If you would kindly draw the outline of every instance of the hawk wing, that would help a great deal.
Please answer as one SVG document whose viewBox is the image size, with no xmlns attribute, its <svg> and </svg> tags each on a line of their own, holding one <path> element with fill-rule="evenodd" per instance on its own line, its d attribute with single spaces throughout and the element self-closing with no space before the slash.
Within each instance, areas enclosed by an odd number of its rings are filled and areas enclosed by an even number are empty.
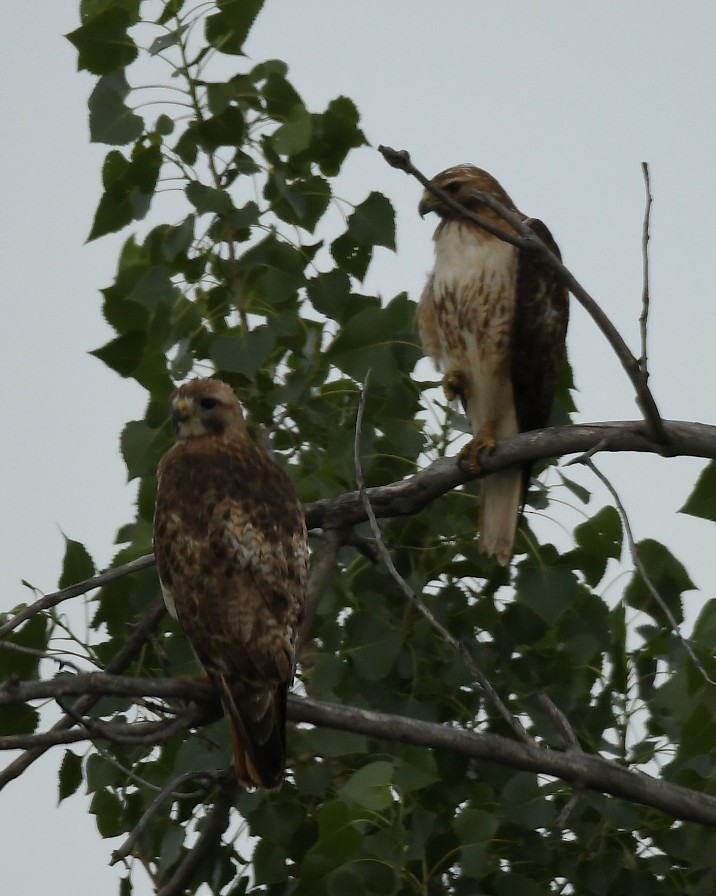
<svg viewBox="0 0 716 896">
<path fill-rule="evenodd" d="M 554 397 L 565 354 L 564 348 L 569 314 L 568 291 L 558 279 L 557 274 L 541 260 L 535 252 L 521 250 L 519 254 L 515 293 L 516 307 L 513 327 L 511 351 L 511 376 L 520 432 L 543 428 L 548 425 Z M 525 222 L 560 260 L 561 253 L 548 228 L 538 219 L 526 218 Z"/>
</svg>

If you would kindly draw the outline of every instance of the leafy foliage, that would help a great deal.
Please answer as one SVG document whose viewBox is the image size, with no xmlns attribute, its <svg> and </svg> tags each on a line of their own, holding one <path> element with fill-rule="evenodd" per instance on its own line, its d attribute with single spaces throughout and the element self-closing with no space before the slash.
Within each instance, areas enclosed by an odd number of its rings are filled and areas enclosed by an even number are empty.
<svg viewBox="0 0 716 896">
<path fill-rule="evenodd" d="M 79 67 L 99 76 L 89 101 L 91 139 L 109 145 L 91 239 L 152 219 L 125 239 L 113 284 L 103 290 L 103 314 L 117 335 L 93 354 L 121 376 L 136 380 L 148 393 L 145 418 L 127 423 L 120 440 L 129 478 L 138 482 L 136 518 L 118 531 L 116 566 L 150 552 L 156 463 L 171 442 L 167 402 L 177 380 L 214 373 L 237 388 L 256 434 L 270 441 L 306 503 L 354 489 L 353 439 L 360 384 L 372 370 L 362 430 L 362 460 L 369 486 L 400 480 L 448 448 L 454 414 L 436 428 L 426 427 L 414 367 L 419 358 L 412 301 L 403 293 L 388 300 L 364 294 L 362 284 L 377 248 L 395 249 L 395 215 L 388 199 L 375 191 L 351 204 L 337 199 L 333 186 L 348 153 L 366 144 L 354 103 L 340 96 L 320 112 L 309 112 L 280 60 L 251 64 L 241 51 L 262 0 L 218 0 L 192 9 L 182 0 L 81 0 L 81 25 L 68 36 L 78 51 Z M 191 870 L 188 892 L 325 894 L 704 893 L 716 890 L 711 832 L 596 792 L 582 793 L 565 821 L 558 818 L 572 795 L 569 785 L 502 765 L 322 727 L 297 726 L 289 732 L 289 776 L 277 794 L 236 792 L 228 823 Z M 395 565 L 443 626 L 466 647 L 512 713 L 544 744 L 563 749 L 562 734 L 539 698 L 546 695 L 568 720 L 584 749 L 712 794 L 716 695 L 686 656 L 638 572 L 619 601 L 604 599 L 624 541 L 619 515 L 608 506 L 578 524 L 568 551 L 538 540 L 525 520 L 512 575 L 478 554 L 474 542 L 477 499 L 469 486 L 383 528 Z M 511 737 L 512 732 L 472 679 L 463 661 L 401 594 L 385 568 L 354 546 L 370 533 L 363 527 L 346 540 L 316 611 L 300 663 L 300 688 L 313 698 Z M 142 867 L 159 887 L 172 880 L 223 810 L 213 772 L 228 761 L 226 724 L 207 718 L 194 736 L 157 742 L 117 738 L 83 755 L 66 750 L 59 774 L 60 801 L 86 788 L 101 837 L 127 836 L 151 812 L 133 844 L 124 895 Z M 126 650 L 135 624 L 161 599 L 155 571 L 149 568 L 105 585 L 93 599 L 88 663 L 101 670 Z M 140 677 L 193 674 L 197 665 L 177 625 L 165 618 L 153 637 L 129 652 L 121 671 Z M 7 639 L 0 660 L 1 677 L 37 678 L 40 656 L 63 622 L 51 612 L 35 616 Z M 639 546 L 656 587 L 679 622 L 684 592 L 693 587 L 686 571 L 664 546 L 649 541 Z M 96 724 L 171 720 L 171 714 L 106 696 L 82 709 Z M 141 107 L 133 81 L 153 59 L 182 91 L 179 116 L 166 90 Z M 697 654 L 712 678 L 716 602 L 705 605 L 693 634 Z M 83 547 L 68 539 L 61 586 L 92 576 L 95 568 Z M 25 707 L 2 714 L 1 735 L 35 731 L 37 710 Z M 712 474 L 709 468 L 685 510 L 708 518 Z M 628 635 L 633 608 L 654 620 Z M 550 495 L 544 487 L 529 494 L 536 509 L 547 508 Z M 569 495 L 587 504 L 587 491 L 563 477 Z M 228 54 L 235 74 L 222 78 L 212 73 Z M 157 790 L 174 781 L 173 792 L 152 809 Z M 314 556 L 322 555 L 326 532 L 314 536 Z M 566 374 L 559 406 L 571 408 Z"/>
</svg>

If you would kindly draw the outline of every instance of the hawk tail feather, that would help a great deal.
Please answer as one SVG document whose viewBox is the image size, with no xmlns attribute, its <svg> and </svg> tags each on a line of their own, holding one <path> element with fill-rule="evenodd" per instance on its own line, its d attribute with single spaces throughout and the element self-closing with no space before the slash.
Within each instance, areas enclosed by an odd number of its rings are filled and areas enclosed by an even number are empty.
<svg viewBox="0 0 716 896">
<path fill-rule="evenodd" d="M 234 765 L 238 781 L 242 786 L 272 790 L 279 789 L 284 778 L 286 746 L 285 732 L 287 687 L 283 683 L 271 694 L 252 694 L 242 687 L 240 691 L 234 687 L 222 676 L 220 680 L 223 702 L 230 725 L 233 749 Z M 260 707 L 260 714 L 256 711 Z"/>
<path fill-rule="evenodd" d="M 512 468 L 485 476 L 482 486 L 479 525 L 479 548 L 485 554 L 495 556 L 501 565 L 507 566 L 512 558 L 515 536 L 524 495 L 524 474 L 521 468 Z"/>
</svg>

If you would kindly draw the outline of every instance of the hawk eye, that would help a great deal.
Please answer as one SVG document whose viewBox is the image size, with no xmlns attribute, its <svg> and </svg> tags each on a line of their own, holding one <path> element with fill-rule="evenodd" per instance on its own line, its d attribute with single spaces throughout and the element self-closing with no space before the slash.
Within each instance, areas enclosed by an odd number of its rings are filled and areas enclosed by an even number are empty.
<svg viewBox="0 0 716 896">
<path fill-rule="evenodd" d="M 216 408 L 218 404 L 217 399 L 208 397 L 201 399 L 199 403 L 202 409 L 206 410 L 210 410 Z"/>
<path fill-rule="evenodd" d="M 446 184 L 443 189 L 448 193 L 453 193 L 457 192 L 460 186 L 460 181 L 451 181 Z"/>
</svg>

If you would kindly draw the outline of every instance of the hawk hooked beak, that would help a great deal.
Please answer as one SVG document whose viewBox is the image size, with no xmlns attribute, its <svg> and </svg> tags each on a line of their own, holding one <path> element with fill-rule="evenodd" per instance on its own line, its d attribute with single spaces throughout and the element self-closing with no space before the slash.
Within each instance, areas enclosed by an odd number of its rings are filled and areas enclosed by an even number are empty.
<svg viewBox="0 0 716 896">
<path fill-rule="evenodd" d="M 175 430 L 178 430 L 180 424 L 189 418 L 193 412 L 193 402 L 183 398 L 181 398 L 173 405 L 172 414 L 172 423 Z"/>
<path fill-rule="evenodd" d="M 425 215 L 438 209 L 440 205 L 440 201 L 430 192 L 427 189 L 424 193 L 418 206 L 418 211 L 422 219 Z"/>
</svg>

